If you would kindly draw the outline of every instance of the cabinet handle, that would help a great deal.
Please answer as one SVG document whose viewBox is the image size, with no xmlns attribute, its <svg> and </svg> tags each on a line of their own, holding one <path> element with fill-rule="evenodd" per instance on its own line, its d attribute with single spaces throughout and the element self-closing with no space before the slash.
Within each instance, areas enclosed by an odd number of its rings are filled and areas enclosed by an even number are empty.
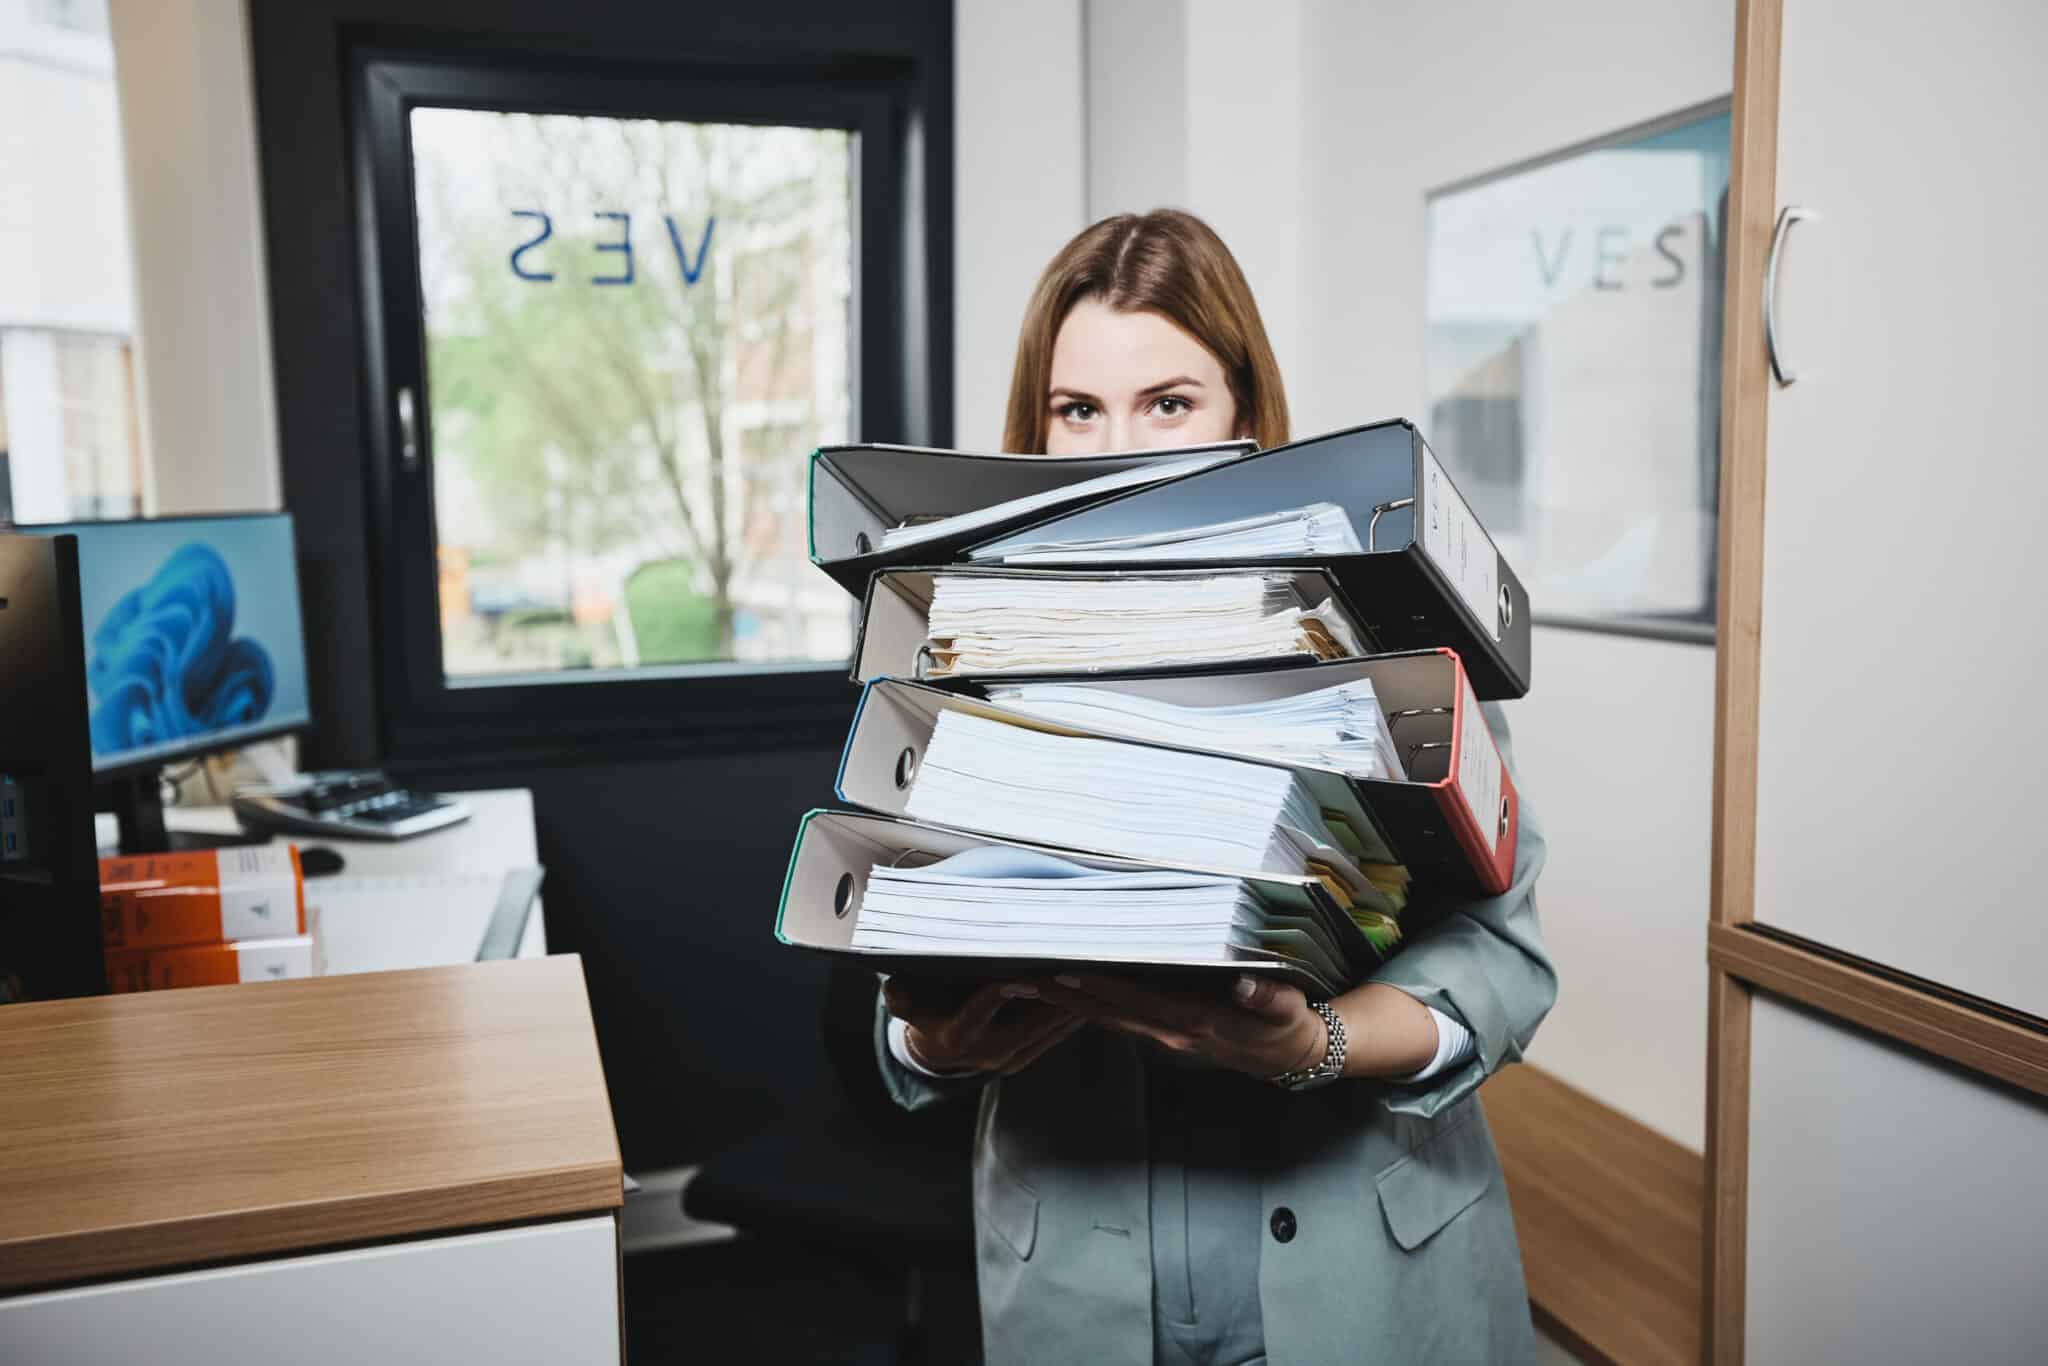
<svg viewBox="0 0 2048 1366">
<path fill-rule="evenodd" d="M 1793 224 L 1805 220 L 1819 218 L 1818 212 L 1788 204 L 1781 211 L 1776 221 L 1769 251 L 1763 290 L 1763 330 L 1767 356 L 1772 375 L 1779 387 L 1788 387 L 1796 381 L 1797 375 L 1785 367 L 1777 338 L 1775 308 L 1778 268 L 1783 246 Z"/>
<path fill-rule="evenodd" d="M 408 474 L 415 473 L 419 465 L 419 451 L 416 404 L 414 393 L 411 387 L 401 387 L 396 391 L 395 403 L 400 443 L 401 469 Z"/>
</svg>

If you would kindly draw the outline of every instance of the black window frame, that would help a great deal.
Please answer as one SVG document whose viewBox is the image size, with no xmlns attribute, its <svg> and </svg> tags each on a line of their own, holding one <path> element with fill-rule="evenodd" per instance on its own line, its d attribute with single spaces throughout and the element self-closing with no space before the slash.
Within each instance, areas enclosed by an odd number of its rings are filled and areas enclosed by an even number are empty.
<svg viewBox="0 0 2048 1366">
<path fill-rule="evenodd" d="M 733 662 L 586 674 L 511 675 L 450 684 L 443 669 L 438 603 L 431 422 L 416 421 L 417 462 L 403 462 L 395 394 L 409 386 L 430 415 L 411 156 L 410 111 L 430 106 L 849 129 L 854 136 L 852 432 L 856 439 L 941 443 L 950 439 L 949 393 L 932 366 L 949 334 L 950 283 L 939 275 L 951 252 L 929 249 L 934 230 L 950 237 L 950 192 L 941 204 L 922 149 L 927 135 L 914 62 L 782 56 L 637 62 L 529 52 L 437 52 L 367 43 L 349 49 L 351 141 L 361 288 L 369 549 L 382 751 L 393 761 L 469 758 L 816 747 L 843 734 L 854 696 L 846 666 Z"/>
</svg>

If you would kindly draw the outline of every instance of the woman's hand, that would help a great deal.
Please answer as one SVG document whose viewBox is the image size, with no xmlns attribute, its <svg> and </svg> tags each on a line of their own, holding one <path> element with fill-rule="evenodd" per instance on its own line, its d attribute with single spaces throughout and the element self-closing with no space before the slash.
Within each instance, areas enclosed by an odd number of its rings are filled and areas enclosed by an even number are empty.
<svg viewBox="0 0 2048 1366">
<path fill-rule="evenodd" d="M 1150 987 L 1124 977 L 1064 976 L 1030 983 L 1042 1000 L 1076 1017 L 1149 1040 L 1175 1053 L 1203 1058 L 1211 1063 L 1263 1079 L 1321 1062 L 1327 1047 L 1327 1028 L 1298 988 L 1267 978 L 1240 975 L 1232 998 L 1218 999 Z"/>
<path fill-rule="evenodd" d="M 916 1059 L 932 1071 L 1010 1075 L 1030 1065 L 1080 1027 L 1084 1018 L 1031 999 L 1037 993 L 1021 984 L 992 984 L 978 990 L 949 1015 L 920 1009 L 912 996 L 892 980 L 883 986 L 885 1008 L 907 1023 L 906 1041 Z"/>
</svg>

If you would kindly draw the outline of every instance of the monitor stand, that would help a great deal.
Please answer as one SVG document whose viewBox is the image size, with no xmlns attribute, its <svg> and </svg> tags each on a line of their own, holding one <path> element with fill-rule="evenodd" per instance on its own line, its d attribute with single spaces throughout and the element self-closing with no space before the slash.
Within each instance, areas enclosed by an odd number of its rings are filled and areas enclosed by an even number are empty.
<svg viewBox="0 0 2048 1366">
<path fill-rule="evenodd" d="M 118 850 L 125 855 L 209 849 L 264 844 L 270 835 L 241 832 L 226 834 L 166 830 L 159 769 L 150 770 L 98 783 L 97 807 L 114 813 L 119 829 Z"/>
</svg>

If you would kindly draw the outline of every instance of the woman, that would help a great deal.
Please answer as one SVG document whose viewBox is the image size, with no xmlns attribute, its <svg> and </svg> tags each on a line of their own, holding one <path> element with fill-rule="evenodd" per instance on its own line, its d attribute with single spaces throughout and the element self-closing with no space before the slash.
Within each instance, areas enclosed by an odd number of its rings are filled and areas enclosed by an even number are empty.
<svg viewBox="0 0 2048 1366">
<path fill-rule="evenodd" d="M 1531 1360 L 1534 1346 L 1516 1239 L 1489 1130 L 1474 1093 L 1487 1074 L 1519 1057 L 1556 995 L 1532 900 L 1545 843 L 1524 800 L 1513 886 L 1504 896 L 1448 900 L 1370 980 L 1323 1004 L 1292 987 L 1240 978 L 1234 998 L 1203 999 L 1114 976 L 1082 974 L 988 986 L 950 1012 L 924 1008 L 897 984 L 885 985 L 876 1038 L 886 1085 L 910 1109 L 979 1091 L 974 1185 L 984 1336 L 989 1366 L 1052 1361 L 1127 1366 L 1179 1363 L 1501 1362 Z M 1026 311 L 1014 373 L 1004 448 L 1057 456 L 1251 437 L 1268 447 L 1288 440 L 1285 395 L 1256 306 L 1236 262 L 1208 226 L 1181 212 L 1110 218 L 1082 232 L 1049 265 Z M 1512 771 L 1505 722 L 1490 704 L 1485 713 Z"/>
</svg>

